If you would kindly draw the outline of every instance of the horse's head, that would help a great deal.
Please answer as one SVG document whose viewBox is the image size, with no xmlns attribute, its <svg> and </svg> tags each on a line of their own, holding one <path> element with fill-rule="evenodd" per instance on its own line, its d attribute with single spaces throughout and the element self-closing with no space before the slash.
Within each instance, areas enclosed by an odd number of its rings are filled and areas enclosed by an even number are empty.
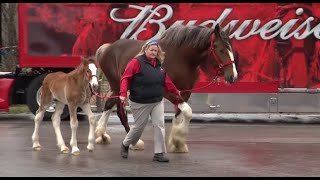
<svg viewBox="0 0 320 180">
<path fill-rule="evenodd" d="M 81 57 L 81 63 L 84 75 L 84 77 L 87 81 L 88 79 L 91 86 L 94 90 L 97 90 L 98 86 L 97 73 L 97 68 L 95 60 L 92 58 L 88 58 Z"/>
<path fill-rule="evenodd" d="M 233 54 L 231 41 L 229 37 L 230 30 L 230 26 L 226 29 L 228 30 L 222 31 L 219 25 L 216 25 L 214 31 L 214 32 L 211 37 L 210 52 L 209 56 L 210 55 L 212 55 L 215 62 L 214 62 L 217 67 L 215 71 L 219 71 L 223 72 L 224 78 L 226 82 L 231 83 L 235 82 L 237 78 L 238 74 L 236 68 L 234 60 L 234 56 Z"/>
</svg>

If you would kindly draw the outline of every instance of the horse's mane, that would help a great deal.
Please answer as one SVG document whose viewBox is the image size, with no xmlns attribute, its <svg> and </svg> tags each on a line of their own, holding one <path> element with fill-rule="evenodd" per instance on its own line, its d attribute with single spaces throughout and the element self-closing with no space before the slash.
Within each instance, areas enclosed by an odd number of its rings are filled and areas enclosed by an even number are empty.
<svg viewBox="0 0 320 180">
<path fill-rule="evenodd" d="M 179 47 L 183 45 L 184 45 L 195 48 L 204 49 L 208 48 L 210 46 L 212 34 L 214 33 L 214 29 L 206 27 L 198 26 L 193 26 L 177 25 L 179 26 L 174 26 L 169 28 L 161 35 L 160 40 L 161 41 L 170 46 Z M 220 37 L 225 48 L 226 48 L 232 52 L 231 41 L 226 32 L 220 29 Z M 200 68 L 205 72 L 211 76 L 212 72 L 210 70 L 212 65 L 213 64 L 208 61 L 204 61 L 202 62 L 204 63 L 200 64 Z"/>
<path fill-rule="evenodd" d="M 168 29 L 161 35 L 160 40 L 164 42 L 169 45 L 171 45 L 177 47 L 183 45 L 191 46 L 197 48 L 204 48 L 208 47 L 210 42 L 210 38 L 214 30 L 210 28 L 198 26 L 190 26 L 178 25 L 180 26 L 175 26 L 171 27 Z"/>
</svg>

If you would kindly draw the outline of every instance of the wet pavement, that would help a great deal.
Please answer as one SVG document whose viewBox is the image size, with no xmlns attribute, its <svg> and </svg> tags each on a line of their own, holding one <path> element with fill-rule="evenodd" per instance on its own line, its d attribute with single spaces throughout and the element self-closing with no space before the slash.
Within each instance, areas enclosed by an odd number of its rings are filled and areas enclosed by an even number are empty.
<svg viewBox="0 0 320 180">
<path fill-rule="evenodd" d="M 127 177 L 142 176 L 176 176 L 191 177 L 214 176 L 288 176 L 320 176 L 320 124 L 254 123 L 206 122 L 191 122 L 188 140 L 190 153 L 178 154 L 169 153 L 170 163 L 153 162 L 153 131 L 151 123 L 148 124 L 142 136 L 145 143 L 145 151 L 129 151 L 129 159 L 121 159 L 120 154 L 120 143 L 125 135 L 124 129 L 120 123 L 115 120 L 111 120 L 107 129 L 112 139 L 112 143 L 108 145 L 96 145 L 95 152 L 88 152 L 86 149 L 89 127 L 86 119 L 80 121 L 78 131 L 78 143 L 80 150 L 80 156 L 75 156 L 68 154 L 60 154 L 56 144 L 55 136 L 51 121 L 43 121 L 40 127 L 40 142 L 43 148 L 41 151 L 33 151 L 31 137 L 34 126 L 32 116 L 19 116 L 13 117 L 0 115 L 0 176 L 31 176 L 54 177 L 71 176 L 76 177 L 91 176 L 123 176 Z M 68 148 L 71 133 L 68 121 L 62 121 L 61 130 Z M 166 128 L 168 136 L 171 123 L 167 121 Z"/>
</svg>

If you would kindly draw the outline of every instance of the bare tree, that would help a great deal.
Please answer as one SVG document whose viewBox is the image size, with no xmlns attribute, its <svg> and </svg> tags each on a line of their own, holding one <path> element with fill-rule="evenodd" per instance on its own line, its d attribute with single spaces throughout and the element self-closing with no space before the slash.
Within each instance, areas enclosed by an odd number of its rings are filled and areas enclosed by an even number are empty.
<svg viewBox="0 0 320 180">
<path fill-rule="evenodd" d="M 18 46 L 17 48 L 18 42 L 18 22 L 17 3 L 1 3 L 1 26 L 0 46 L 1 44 L 0 51 L 1 58 L 0 65 L 0 71 L 14 71 L 16 66 L 18 62 Z"/>
</svg>

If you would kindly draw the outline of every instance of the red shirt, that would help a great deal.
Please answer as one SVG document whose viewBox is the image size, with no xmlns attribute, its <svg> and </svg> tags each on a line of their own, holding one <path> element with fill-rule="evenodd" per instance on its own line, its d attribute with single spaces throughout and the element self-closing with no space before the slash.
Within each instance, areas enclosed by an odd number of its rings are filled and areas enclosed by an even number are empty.
<svg viewBox="0 0 320 180">
<path fill-rule="evenodd" d="M 140 72 L 140 64 L 138 60 L 136 59 L 132 59 L 127 65 L 125 70 L 121 78 L 120 85 L 120 96 L 122 96 L 127 97 L 127 93 L 128 89 L 130 86 L 132 79 L 134 75 Z M 177 96 L 179 96 L 179 91 L 173 83 L 170 78 L 166 72 L 165 83 L 165 91 L 173 93 Z M 155 68 L 156 63 L 156 60 L 154 59 L 148 59 Z"/>
</svg>

